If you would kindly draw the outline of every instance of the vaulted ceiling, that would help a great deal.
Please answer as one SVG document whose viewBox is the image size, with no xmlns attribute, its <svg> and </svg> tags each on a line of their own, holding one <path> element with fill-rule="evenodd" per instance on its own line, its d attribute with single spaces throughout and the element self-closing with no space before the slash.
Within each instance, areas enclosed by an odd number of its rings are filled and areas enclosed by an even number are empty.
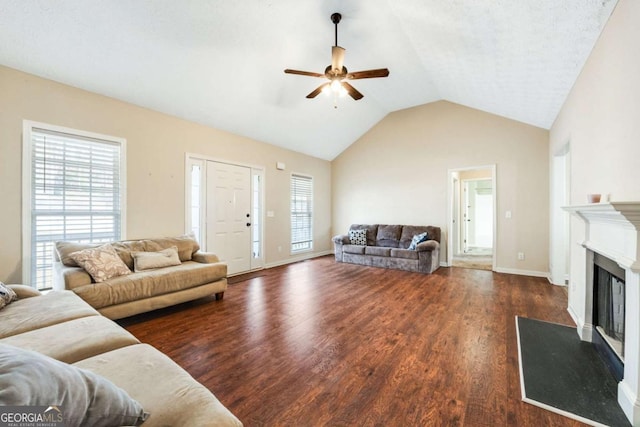
<svg viewBox="0 0 640 427">
<path fill-rule="evenodd" d="M 0 0 L 0 64 L 172 115 L 331 161 L 390 112 L 444 99 L 543 128 L 549 129 L 618 0 L 278 0 L 186 0 Z M 365 96 L 362 100 L 339 98 L 335 109 L 333 99 L 322 95 L 310 101 L 304 97 L 324 81 L 317 78 L 283 74 L 285 67 L 322 73 L 330 61 L 334 40 L 333 11 L 342 13 L 338 44 L 346 49 L 345 66 L 351 71 L 389 67 L 390 77 L 351 82 Z"/>
</svg>

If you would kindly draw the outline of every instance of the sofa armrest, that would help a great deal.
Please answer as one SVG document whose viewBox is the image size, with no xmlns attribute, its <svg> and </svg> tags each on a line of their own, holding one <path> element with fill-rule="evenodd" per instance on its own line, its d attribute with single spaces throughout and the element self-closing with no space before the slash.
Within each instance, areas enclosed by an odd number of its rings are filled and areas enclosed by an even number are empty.
<svg viewBox="0 0 640 427">
<path fill-rule="evenodd" d="M 41 295 L 41 292 L 34 288 L 30 286 L 21 284 L 8 284 L 10 285 L 5 285 L 14 291 L 19 299 L 22 299 Z"/>
<path fill-rule="evenodd" d="M 203 252 L 199 251 L 192 255 L 192 260 L 199 263 L 205 263 L 207 264 L 220 262 L 219 258 L 216 254 L 207 252 Z"/>
<path fill-rule="evenodd" d="M 416 251 L 432 251 L 438 249 L 440 245 L 438 241 L 434 240 L 428 240 L 418 244 L 416 247 Z"/>
<path fill-rule="evenodd" d="M 92 283 L 92 278 L 83 268 L 66 266 L 60 262 L 54 262 L 53 289 L 56 290 L 72 290 L 78 287 L 90 284 Z"/>
<path fill-rule="evenodd" d="M 333 237 L 333 242 L 337 244 L 350 244 L 350 240 L 348 235 L 338 235 Z"/>
</svg>

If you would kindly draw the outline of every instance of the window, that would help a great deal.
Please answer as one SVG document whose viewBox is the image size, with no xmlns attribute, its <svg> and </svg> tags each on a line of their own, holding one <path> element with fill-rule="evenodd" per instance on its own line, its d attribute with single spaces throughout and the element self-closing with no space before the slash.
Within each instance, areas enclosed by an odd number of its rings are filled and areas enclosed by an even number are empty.
<svg viewBox="0 0 640 427">
<path fill-rule="evenodd" d="M 55 241 L 100 242 L 119 240 L 123 237 L 124 211 L 124 166 L 125 140 L 117 138 L 25 121 L 23 136 L 23 246 L 24 255 L 23 281 L 39 289 L 52 288 L 53 272 L 52 255 Z"/>
<path fill-rule="evenodd" d="M 204 169 L 205 161 L 201 159 L 197 159 L 187 156 L 187 174 L 186 181 L 187 185 L 186 194 L 186 214 L 185 216 L 187 228 L 187 233 L 192 233 L 204 251 L 206 248 L 206 243 L 204 237 L 204 219 L 205 213 L 204 209 L 205 199 L 204 193 L 205 187 L 204 183 L 205 175 Z"/>
<path fill-rule="evenodd" d="M 293 174 L 291 177 L 291 252 L 298 252 L 312 249 L 313 237 L 312 222 L 313 224 L 313 181 L 311 177 Z"/>
</svg>

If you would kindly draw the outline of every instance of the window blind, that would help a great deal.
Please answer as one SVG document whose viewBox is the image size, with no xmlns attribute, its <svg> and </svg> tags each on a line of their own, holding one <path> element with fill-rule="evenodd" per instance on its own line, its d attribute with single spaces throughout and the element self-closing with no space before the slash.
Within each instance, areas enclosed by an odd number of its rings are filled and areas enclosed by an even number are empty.
<svg viewBox="0 0 640 427">
<path fill-rule="evenodd" d="M 311 177 L 293 174 L 291 178 L 291 252 L 308 250 L 312 249 L 313 235 L 312 225 L 313 213 L 313 181 Z"/>
<path fill-rule="evenodd" d="M 52 287 L 52 252 L 55 241 L 103 242 L 121 239 L 121 143 L 101 140 L 32 127 L 31 135 L 31 280 L 40 290 Z"/>
</svg>

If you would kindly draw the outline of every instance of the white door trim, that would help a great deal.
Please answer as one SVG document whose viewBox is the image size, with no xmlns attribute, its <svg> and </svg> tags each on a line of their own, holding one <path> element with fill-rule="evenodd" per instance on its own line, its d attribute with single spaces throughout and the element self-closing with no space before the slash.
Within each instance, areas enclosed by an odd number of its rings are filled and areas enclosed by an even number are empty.
<svg viewBox="0 0 640 427">
<path fill-rule="evenodd" d="M 265 244 L 264 239 L 266 234 L 265 230 L 266 224 L 265 220 L 266 216 L 265 208 L 266 204 L 265 190 L 266 188 L 266 166 L 234 161 L 217 157 L 189 152 L 185 152 L 185 191 L 184 195 L 185 215 L 184 228 L 185 226 L 185 233 L 191 232 L 190 215 L 190 169 L 189 165 L 193 163 L 201 162 L 202 168 L 201 204 L 200 208 L 201 228 L 201 240 L 200 244 L 203 251 L 207 251 L 206 244 L 207 240 L 206 221 L 206 162 L 208 161 L 250 168 L 252 176 L 258 173 L 261 177 L 260 202 L 260 222 L 261 226 L 260 235 L 260 247 L 261 259 L 252 263 L 251 271 L 263 269 L 265 265 Z M 250 206 L 253 213 L 253 198 Z M 252 191 L 253 189 L 253 179 L 252 181 Z"/>
<path fill-rule="evenodd" d="M 483 169 L 487 169 L 491 170 L 491 174 L 493 198 L 493 245 L 492 270 L 496 271 L 496 263 L 498 247 L 497 232 L 497 200 L 498 196 L 496 164 L 484 165 L 459 168 L 454 168 L 448 169 L 447 176 L 447 198 L 448 202 L 447 207 L 447 265 L 451 267 L 453 260 L 453 233 L 451 231 L 455 225 L 453 221 L 454 217 L 453 209 L 454 203 L 454 174 L 467 171 Z"/>
</svg>

